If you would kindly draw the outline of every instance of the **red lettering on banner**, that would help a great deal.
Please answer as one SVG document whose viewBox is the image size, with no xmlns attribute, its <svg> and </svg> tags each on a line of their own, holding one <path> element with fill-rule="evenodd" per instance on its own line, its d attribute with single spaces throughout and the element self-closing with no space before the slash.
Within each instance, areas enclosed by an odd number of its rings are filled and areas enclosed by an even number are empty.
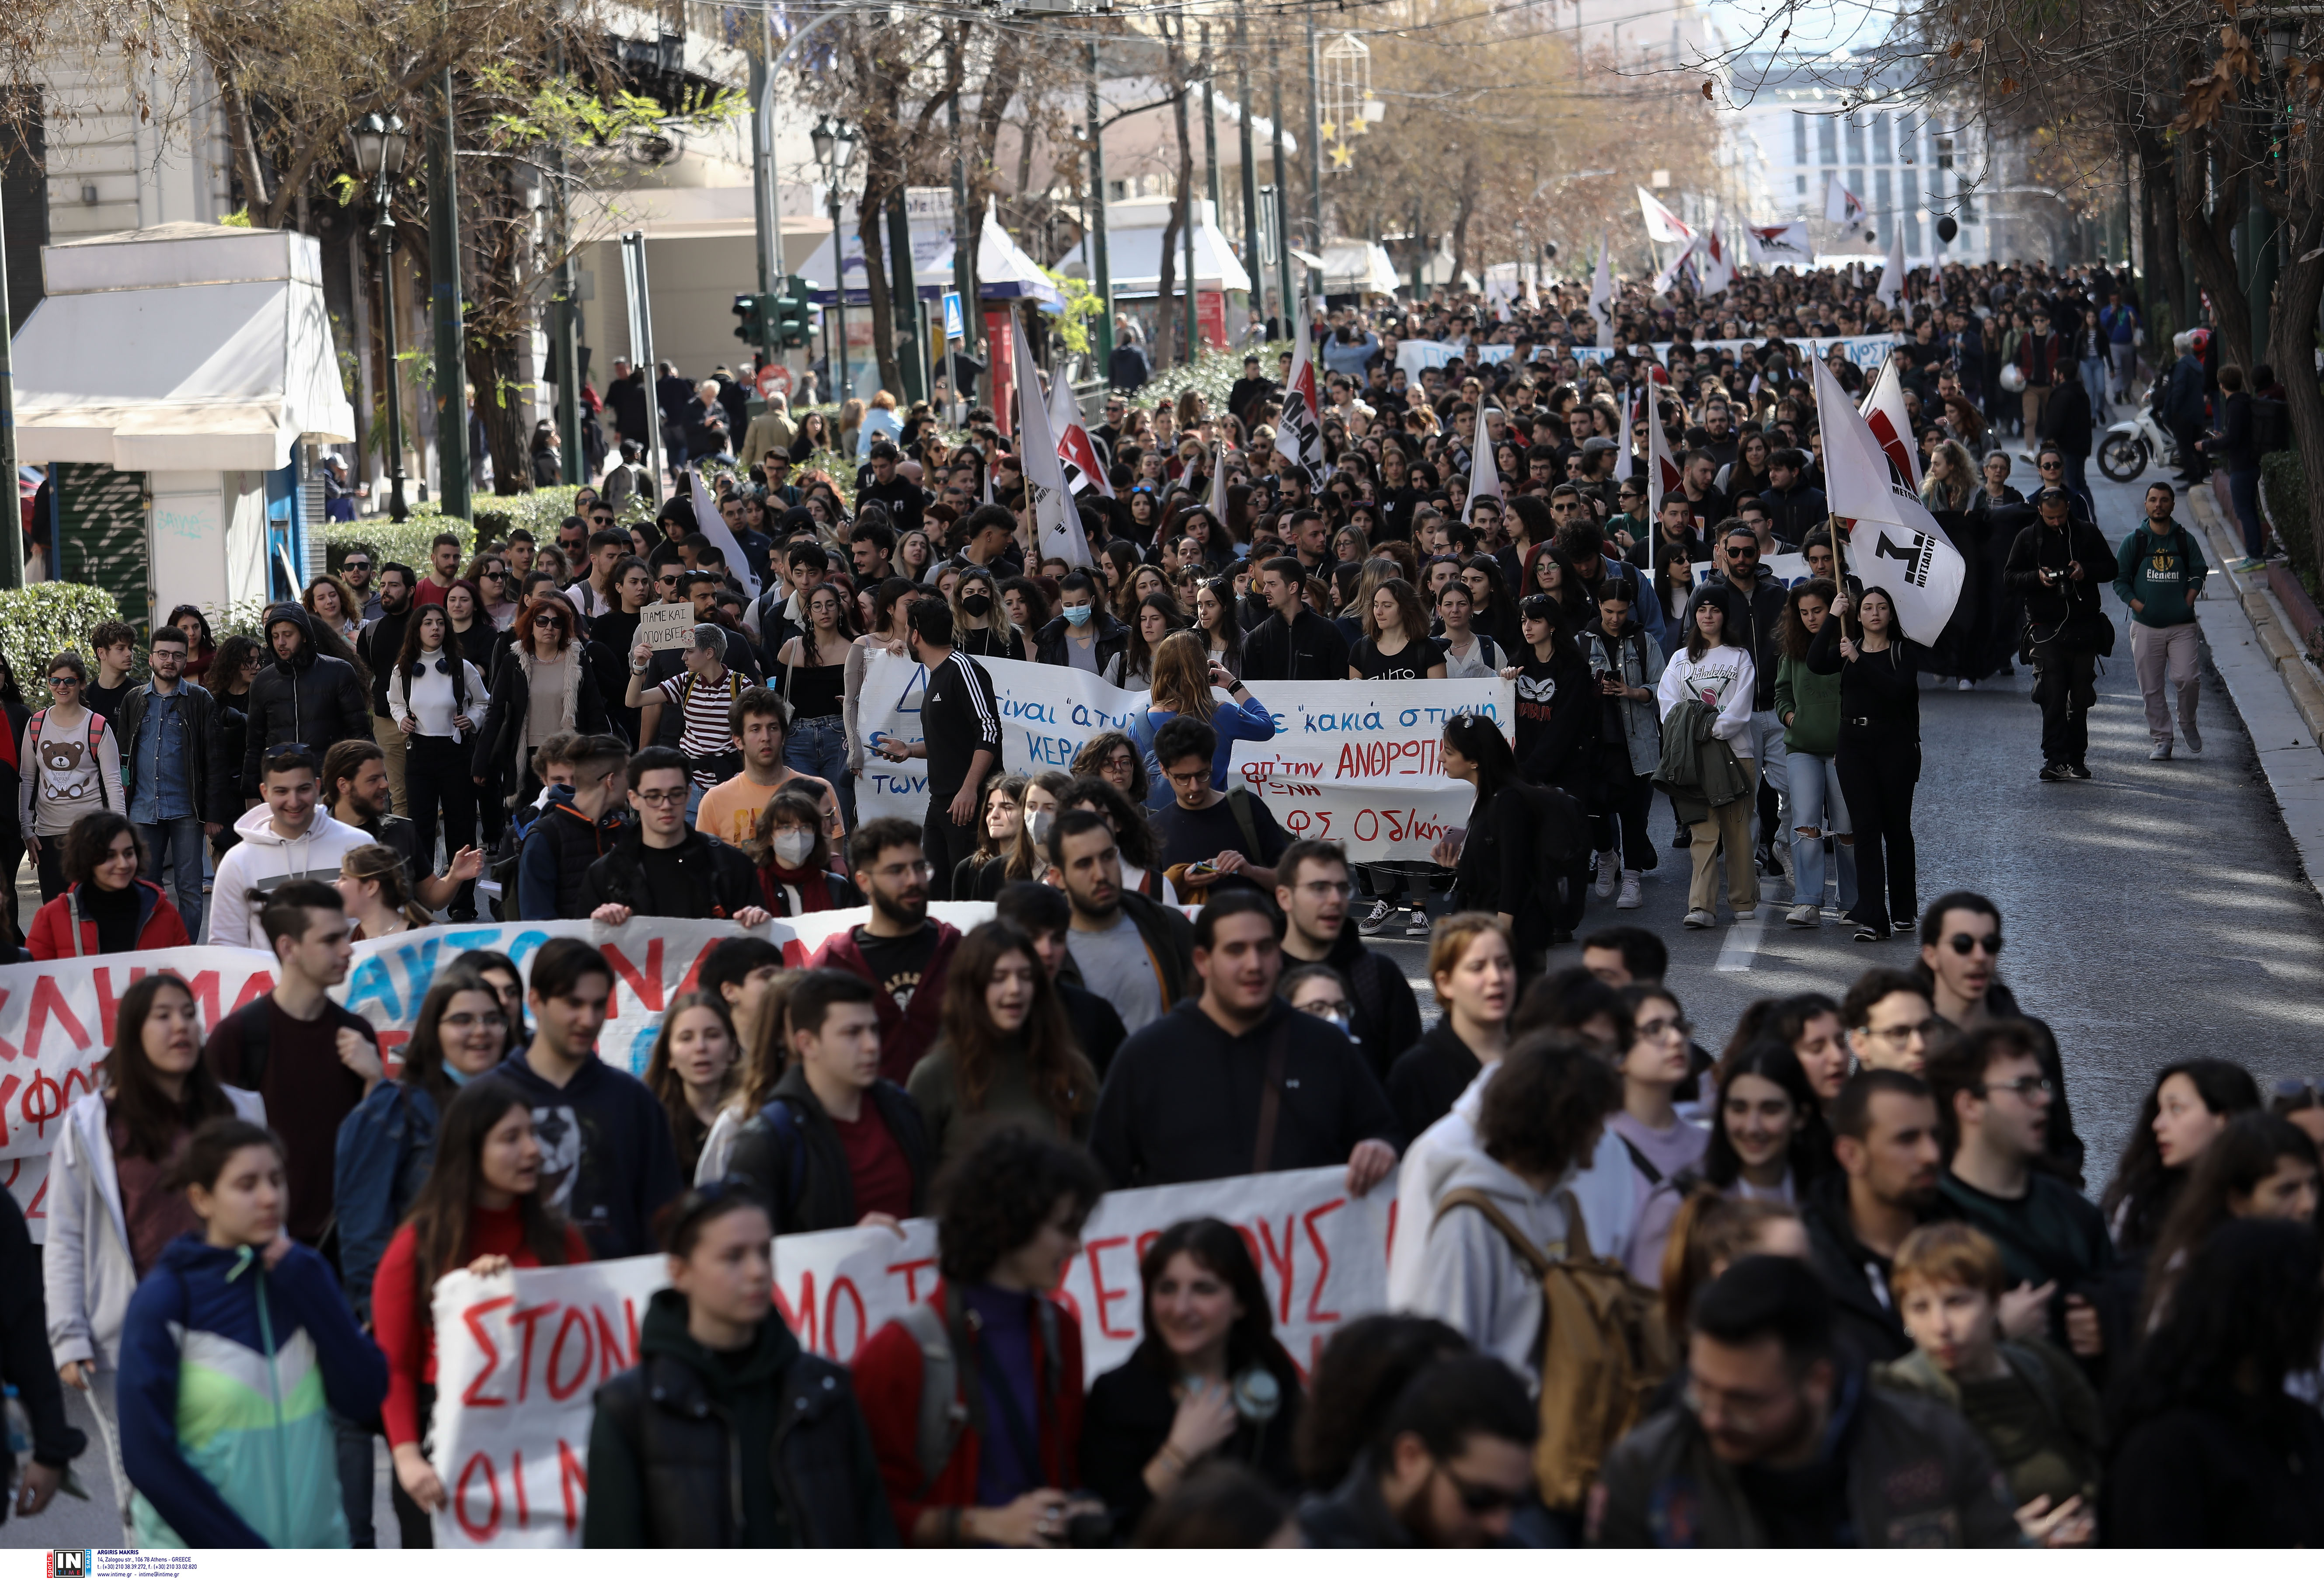
<svg viewBox="0 0 2324 1580">
<path fill-rule="evenodd" d="M 772 1288 L 773 1298 L 778 1309 L 804 1348 L 811 1352 L 824 1353 L 817 1342 L 817 1311 L 814 1272 L 810 1270 L 801 1275 L 800 1291 L 796 1304 L 787 1299 L 778 1281 Z"/>
<path fill-rule="evenodd" d="M 862 1298 L 851 1279 L 841 1275 L 834 1278 L 826 1296 L 824 1323 L 824 1332 L 828 1352 L 833 1357 L 851 1365 L 868 1337 L 868 1315 Z M 854 1308 L 854 1344 L 842 1355 L 839 1344 L 838 1307 L 843 1291 Z"/>
<path fill-rule="evenodd" d="M 612 1328 L 605 1311 L 601 1309 L 594 1312 L 600 1360 L 600 1380 L 604 1380 L 630 1367 L 638 1350 L 638 1334 L 634 1302 L 625 1298 L 623 1307 L 627 1336 L 626 1347 Z"/>
<path fill-rule="evenodd" d="M 715 941 L 706 944 L 688 965 L 675 991 L 680 996 L 696 989 L 698 984 L 698 975 L 704 961 L 721 941 Z"/>
<path fill-rule="evenodd" d="M 509 1403 L 505 1398 L 484 1395 L 479 1392 L 499 1364 L 500 1355 L 482 1319 L 488 1312 L 515 1304 L 513 1296 L 503 1296 L 475 1303 L 462 1314 L 463 1322 L 484 1352 L 484 1365 L 464 1390 L 461 1397 L 464 1405 L 479 1408 L 503 1408 Z"/>
<path fill-rule="evenodd" d="M 536 1307 L 519 1309 L 512 1314 L 511 1321 L 523 1329 L 519 1373 L 520 1382 L 518 1400 L 521 1403 L 528 1395 L 537 1325 L 543 1317 L 556 1309 L 556 1303 L 549 1302 Z"/>
<path fill-rule="evenodd" d="M 580 1458 L 574 1454 L 568 1443 L 560 1438 L 558 1446 L 560 1492 L 563 1502 L 566 1529 L 569 1532 L 577 1530 L 579 1524 L 579 1507 L 576 1493 L 576 1486 L 582 1497 L 586 1497 L 587 1489 L 586 1467 Z"/>
<path fill-rule="evenodd" d="M 1142 1266 L 1146 1254 L 1154 1242 L 1159 1238 L 1161 1231 L 1149 1229 L 1141 1233 L 1137 1238 L 1135 1247 L 1137 1262 Z M 1247 1241 L 1250 1236 L 1246 1233 L 1244 1236 Z"/>
<path fill-rule="evenodd" d="M 1309 1210 L 1303 1218 L 1309 1241 L 1319 1259 L 1319 1268 L 1306 1310 L 1306 1318 L 1310 1322 L 1327 1323 L 1340 1321 L 1339 1312 L 1323 1310 L 1319 1305 L 1331 1272 L 1331 1254 L 1316 1225 L 1319 1219 L 1346 1206 L 1344 1199 L 1336 1199 Z"/>
<path fill-rule="evenodd" d="M 90 1046 L 90 1035 L 73 1011 L 54 977 L 45 975 L 35 978 L 23 1046 L 24 1053 L 37 1058 L 42 1039 L 51 1016 L 68 1032 L 77 1051 Z"/>
<path fill-rule="evenodd" d="M 226 1012 L 231 1014 L 245 1006 L 258 998 L 271 993 L 274 982 L 270 970 L 262 969 L 253 973 L 244 983 L 235 1000 Z"/>
<path fill-rule="evenodd" d="M 1295 1274 L 1293 1257 L 1295 1244 L 1295 1219 L 1286 1217 L 1281 1248 L 1278 1253 L 1269 1222 L 1262 1217 L 1258 1226 L 1263 1246 L 1264 1265 L 1272 1265 L 1278 1275 L 1281 1291 L 1278 1321 L 1288 1322 Z"/>
<path fill-rule="evenodd" d="M 589 1381 L 593 1350 L 588 1313 L 580 1308 L 568 1306 L 558 1327 L 545 1370 L 545 1380 L 551 1398 L 561 1402 L 569 1398 Z M 569 1383 L 560 1387 L 558 1380 L 559 1358 L 564 1352 L 567 1335 L 577 1327 L 580 1336 L 581 1361 Z"/>
<path fill-rule="evenodd" d="M 521 1447 L 512 1451 L 512 1480 L 517 1513 L 517 1528 L 521 1530 L 529 1526 L 529 1504 L 524 1481 Z"/>
<path fill-rule="evenodd" d="M 14 1061 L 18 1055 L 18 1050 L 14 1043 L 0 1038 L 0 1059 Z M 0 989 L 0 1012 L 4 1012 L 7 1001 L 11 995 L 10 989 Z M 205 1020 L 204 1024 L 215 1024 L 215 1020 Z"/>
<path fill-rule="evenodd" d="M 493 1539 L 499 1529 L 501 1515 L 500 1493 L 496 1477 L 488 1456 L 480 1450 L 470 1457 L 461 1471 L 456 1481 L 452 1501 L 456 1519 L 471 1540 L 481 1545 Z M 470 1518 L 467 1504 L 468 1484 L 481 1466 L 490 1498 L 487 1520 L 480 1526 Z"/>
<path fill-rule="evenodd" d="M 5 1144 L 8 1134 L 5 1116 L 7 1104 L 23 1084 L 17 1076 L 11 1074 L 0 1078 L 0 1144 Z"/>
<path fill-rule="evenodd" d="M 1096 1320 L 1100 1333 L 1109 1338 L 1131 1338 L 1137 1337 L 1135 1329 L 1117 1329 L 1110 1323 L 1109 1303 L 1128 1299 L 1132 1291 L 1110 1289 L 1104 1284 L 1100 1256 L 1105 1249 L 1128 1244 L 1129 1236 L 1111 1236 L 1088 1243 L 1085 1252 L 1089 1266 Z"/>
<path fill-rule="evenodd" d="M 216 969 L 197 973 L 190 978 L 188 985 L 200 1015 L 201 1024 L 215 1027 L 219 1017 L 218 1001 L 219 976 Z"/>
<path fill-rule="evenodd" d="M 659 1015 L 664 1011 L 662 976 L 663 939 L 657 937 L 649 940 L 642 974 L 627 959 L 621 950 L 610 944 L 604 947 L 604 954 L 621 979 L 627 982 L 644 1011 Z M 608 1018 L 617 1018 L 622 1013 L 609 998 Z"/>
<path fill-rule="evenodd" d="M 1391 1199 L 1387 1217 L 1386 1239 L 1383 1250 L 1384 1257 L 1392 1255 L 1397 1225 L 1397 1213 L 1400 1203 Z"/>
<path fill-rule="evenodd" d="M 111 967 L 100 966 L 93 969 L 91 979 L 97 1003 L 97 1022 L 109 1043 L 119 998 L 111 989 Z M 147 973 L 143 967 L 131 967 L 130 980 L 133 984 Z"/>
<path fill-rule="evenodd" d="M 935 1258 L 919 1258 L 890 1265 L 888 1271 L 891 1277 L 900 1272 L 904 1276 L 907 1285 L 906 1298 L 908 1304 L 918 1304 L 922 1298 L 918 1288 L 918 1277 L 921 1270 L 936 1265 Z"/>
</svg>

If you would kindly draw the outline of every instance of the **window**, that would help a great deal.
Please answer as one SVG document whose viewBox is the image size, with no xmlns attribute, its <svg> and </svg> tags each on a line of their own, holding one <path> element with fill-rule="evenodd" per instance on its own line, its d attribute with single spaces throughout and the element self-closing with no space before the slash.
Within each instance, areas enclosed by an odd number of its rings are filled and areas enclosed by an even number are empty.
<svg viewBox="0 0 2324 1580">
<path fill-rule="evenodd" d="M 1922 249 L 1921 220 L 1918 170 L 1909 169 L 1902 172 L 1903 210 L 1906 251 L 1908 254 L 1919 254 Z"/>
<path fill-rule="evenodd" d="M 1808 176 L 1803 172 L 1795 177 L 1795 190 L 1797 195 L 1803 198 L 1808 195 Z"/>
<path fill-rule="evenodd" d="M 1837 136 L 1835 123 L 1831 117 L 1818 117 L 1818 148 L 1820 160 L 1826 166 L 1838 164 Z"/>
<path fill-rule="evenodd" d="M 1978 223 L 1975 198 L 1972 192 L 1965 183 L 1959 190 L 1958 220 L 1963 226 Z"/>
<path fill-rule="evenodd" d="M 1794 111 L 1793 115 L 1793 163 L 1796 166 L 1805 166 L 1809 163 L 1807 116 L 1803 112 Z"/>
<path fill-rule="evenodd" d="M 1884 245 L 1895 234 L 1895 217 L 1892 203 L 1891 171 L 1885 167 L 1873 171 L 1875 183 L 1870 218 L 1876 222 Z"/>
<path fill-rule="evenodd" d="M 1849 116 L 1846 124 L 1846 138 L 1849 161 L 1853 164 L 1862 164 L 1865 160 L 1864 125 L 1857 117 Z"/>
<path fill-rule="evenodd" d="M 1872 160 L 1875 164 L 1885 165 L 1892 162 L 1891 120 L 1889 114 L 1884 111 L 1875 114 L 1872 123 L 1873 146 Z"/>
<path fill-rule="evenodd" d="M 1933 138 L 1935 169 L 1947 171 L 1954 167 L 1954 140 L 1950 136 L 1940 135 Z"/>
</svg>

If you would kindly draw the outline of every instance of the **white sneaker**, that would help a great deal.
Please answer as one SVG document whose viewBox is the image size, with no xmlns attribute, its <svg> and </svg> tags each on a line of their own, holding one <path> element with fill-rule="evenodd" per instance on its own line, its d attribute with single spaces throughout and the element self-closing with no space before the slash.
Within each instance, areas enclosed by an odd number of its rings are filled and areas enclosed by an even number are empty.
<svg viewBox="0 0 2324 1580">
<path fill-rule="evenodd" d="M 1715 918 L 1710 911 L 1697 909 L 1687 912 L 1683 919 L 1683 926 L 1693 930 L 1702 930 L 1711 928 L 1715 923 Z"/>
<path fill-rule="evenodd" d="M 2168 741 L 2161 741 L 2153 745 L 2148 755 L 2148 761 L 2170 761 L 2172 756 L 2172 743 Z"/>
<path fill-rule="evenodd" d="M 1800 904 L 1792 909 L 1787 917 L 1787 922 L 1791 926 L 1813 928 L 1821 925 L 1821 914 L 1819 907 L 1811 904 Z"/>
<path fill-rule="evenodd" d="M 1641 875 L 1637 870 L 1623 869 L 1619 875 L 1619 896 L 1616 902 L 1616 909 L 1634 909 L 1642 906 Z"/>
<path fill-rule="evenodd" d="M 1748 923 L 1754 920 L 1757 914 L 1757 907 L 1736 907 L 1733 912 L 1733 920 L 1738 923 Z"/>
<path fill-rule="evenodd" d="M 1614 894 L 1618 874 L 1618 855 L 1613 851 L 1601 851 L 1595 854 L 1596 872 L 1593 891 L 1600 899 L 1609 897 Z"/>
<path fill-rule="evenodd" d="M 1969 691 L 1973 689 L 1973 683 L 1966 677 L 1959 680 L 1957 689 L 1960 691 Z"/>
</svg>

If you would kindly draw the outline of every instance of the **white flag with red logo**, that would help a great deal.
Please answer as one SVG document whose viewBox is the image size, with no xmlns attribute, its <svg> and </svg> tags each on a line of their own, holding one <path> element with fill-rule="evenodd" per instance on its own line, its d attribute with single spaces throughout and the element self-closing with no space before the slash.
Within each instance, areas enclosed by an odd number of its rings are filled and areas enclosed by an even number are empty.
<svg viewBox="0 0 2324 1580">
<path fill-rule="evenodd" d="M 1904 636 L 1927 647 L 1938 641 L 1957 604 L 1965 578 L 1964 558 L 1914 492 L 1896 481 L 1881 444 L 1825 363 L 1818 361 L 1813 369 L 1827 497 L 1833 516 L 1854 522 L 1848 535 L 1847 569 L 1867 587 L 1887 592 Z"/>
<path fill-rule="evenodd" d="M 1038 370 L 1032 362 L 1024 335 L 1014 335 L 1014 376 L 1018 390 L 1020 448 L 1027 504 L 1032 513 L 1038 558 L 1056 557 L 1072 565 L 1090 565 L 1093 562 L 1077 509 L 1066 487 L 1057 446 L 1044 403 Z"/>
<path fill-rule="evenodd" d="M 1692 243 L 1696 236 L 1695 230 L 1654 197 L 1646 188 L 1637 187 L 1637 191 L 1646 229 L 1651 239 L 1659 243 Z"/>
<path fill-rule="evenodd" d="M 1601 239 L 1587 305 L 1597 325 L 1596 344 L 1603 349 L 1613 346 L 1613 308 L 1616 299 L 1616 290 L 1611 271 L 1609 234 L 1601 230 Z"/>
<path fill-rule="evenodd" d="M 1311 489 L 1322 487 L 1326 476 L 1308 310 L 1303 299 L 1296 314 L 1294 357 L 1283 399 L 1276 449 L 1304 469 Z"/>
<path fill-rule="evenodd" d="M 1918 495 L 1923 478 L 1918 449 L 1915 444 L 1898 372 L 1898 359 L 1893 351 L 1885 361 L 1860 409 L 1870 431 L 1888 462 L 1895 478 Z"/>
<path fill-rule="evenodd" d="M 1659 408 L 1659 400 L 1650 381 L 1641 392 L 1641 409 L 1646 414 L 1648 439 L 1646 481 L 1650 518 L 1659 523 L 1661 503 L 1671 491 L 1683 492 L 1681 472 L 1674 458 Z M 1707 522 L 1701 524 L 1706 531 L 1711 524 Z"/>
<path fill-rule="evenodd" d="M 1831 222 L 1852 226 L 1861 220 L 1867 212 L 1862 200 L 1846 188 L 1835 171 L 1829 179 L 1826 196 L 1826 220 Z"/>
<path fill-rule="evenodd" d="M 1748 226 L 1747 233 L 1752 263 L 1764 267 L 1780 263 L 1812 265 L 1815 257 L 1806 222 L 1794 220 L 1778 224 Z"/>
<path fill-rule="evenodd" d="M 1729 288 L 1735 277 L 1736 271 L 1731 253 L 1719 229 L 1714 225 L 1704 236 L 1695 265 L 1699 292 L 1706 296 L 1718 294 Z"/>
<path fill-rule="evenodd" d="M 1074 497 L 1093 491 L 1108 499 L 1114 497 L 1111 484 L 1084 423 L 1080 408 L 1074 397 L 1069 381 L 1060 379 L 1052 398 L 1051 420 L 1066 487 Z"/>
</svg>

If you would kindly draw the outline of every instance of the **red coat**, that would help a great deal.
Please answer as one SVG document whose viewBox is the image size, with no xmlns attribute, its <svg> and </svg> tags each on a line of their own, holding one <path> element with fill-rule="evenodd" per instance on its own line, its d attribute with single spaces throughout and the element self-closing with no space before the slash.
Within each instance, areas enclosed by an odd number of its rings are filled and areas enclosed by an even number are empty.
<svg viewBox="0 0 2324 1580">
<path fill-rule="evenodd" d="M 936 920 L 938 941 L 906 1008 L 898 1006 L 891 994 L 883 989 L 874 994 L 882 1048 L 881 1076 L 901 1086 L 939 1034 L 945 987 L 951 958 L 962 937 L 957 928 Z M 882 988 L 849 928 L 833 934 L 808 960 L 809 969 L 827 967 L 850 972 Z"/>
<path fill-rule="evenodd" d="M 928 1508 L 969 1507 L 976 1504 L 981 1460 L 981 1439 L 973 1426 L 964 1426 L 952 1456 L 933 1483 L 925 1485 L 918 1444 L 924 1359 L 918 1343 L 900 1324 L 890 1320 L 870 1338 L 853 1362 L 853 1378 L 857 1401 L 868 1426 L 899 1535 L 908 1546 L 919 1513 Z M 1069 1492 L 1079 1487 L 1078 1447 L 1084 1407 L 1084 1360 L 1078 1320 L 1069 1309 L 1045 1295 L 1053 1309 L 1058 1339 L 1058 1392 L 1053 1400 L 1043 1400 L 1038 1423 L 1039 1450 L 1047 1486 Z M 1035 1377 L 1047 1375 L 1038 1322 L 1030 1325 Z"/>
<path fill-rule="evenodd" d="M 73 949 L 68 907 L 71 894 L 70 890 L 40 907 L 27 935 L 26 947 L 35 960 L 98 955 L 97 925 L 83 907 L 80 949 Z M 180 916 L 159 886 L 143 878 L 134 879 L 141 899 L 141 923 L 135 948 L 141 951 L 190 945 L 192 942 Z"/>
</svg>

